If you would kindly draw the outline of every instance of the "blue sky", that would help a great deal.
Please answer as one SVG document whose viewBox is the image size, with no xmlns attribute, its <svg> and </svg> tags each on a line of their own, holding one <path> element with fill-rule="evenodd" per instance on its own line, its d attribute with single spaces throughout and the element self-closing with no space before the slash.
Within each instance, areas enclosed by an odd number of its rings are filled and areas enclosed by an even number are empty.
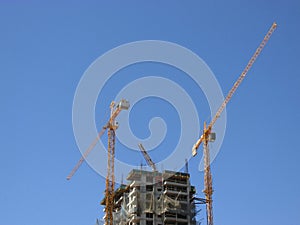
<svg viewBox="0 0 300 225">
<path fill-rule="evenodd" d="M 271 224 L 299 224 L 300 181 L 298 160 L 300 156 L 298 144 L 300 119 L 299 99 L 300 95 L 299 56 L 300 50 L 299 39 L 300 3 L 296 1 L 233 1 L 116 1 L 109 3 L 102 1 L 53 1 L 49 2 L 35 1 L 1 1 L 0 8 L 1 130 L 1 140 L 0 145 L 2 157 L 0 168 L 1 186 L 0 197 L 1 225 L 27 224 L 31 225 L 94 224 L 96 219 L 103 216 L 102 208 L 99 203 L 103 196 L 104 178 L 95 173 L 87 164 L 83 165 L 69 183 L 65 178 L 80 157 L 72 129 L 72 104 L 76 88 L 84 72 L 95 59 L 111 49 L 125 43 L 142 40 L 161 40 L 173 42 L 192 50 L 205 61 L 214 73 L 225 95 L 238 77 L 272 23 L 276 20 L 278 27 L 274 34 L 227 108 L 227 129 L 221 150 L 212 165 L 214 191 L 214 218 L 216 224 L 230 225 Z M 133 73 L 136 79 L 147 71 L 168 77 L 170 73 L 177 73 L 175 81 L 180 83 L 192 97 L 199 111 L 200 124 L 209 118 L 208 106 L 201 90 L 195 90 L 192 82 L 173 68 L 149 64 L 144 64 L 131 67 L 112 78 L 99 97 L 96 107 L 97 125 L 105 122 L 109 104 L 119 88 L 132 78 L 122 75 Z M 162 156 L 160 148 L 172 151 L 178 138 L 178 116 L 172 107 L 155 98 L 133 109 L 131 117 L 137 122 L 132 124 L 132 128 L 142 139 L 149 135 L 147 128 L 148 119 L 158 115 L 166 119 L 169 132 L 163 145 L 150 153 L 154 161 L 160 161 Z M 199 196 L 203 187 L 203 173 L 198 171 L 199 156 L 190 160 L 190 171 Z M 144 161 L 141 154 L 135 154 L 133 163 L 128 156 L 128 150 L 117 142 L 116 153 L 118 158 L 137 165 Z M 204 210 L 198 217 L 205 218 Z M 103 158 L 99 163 L 107 163 Z"/>
</svg>

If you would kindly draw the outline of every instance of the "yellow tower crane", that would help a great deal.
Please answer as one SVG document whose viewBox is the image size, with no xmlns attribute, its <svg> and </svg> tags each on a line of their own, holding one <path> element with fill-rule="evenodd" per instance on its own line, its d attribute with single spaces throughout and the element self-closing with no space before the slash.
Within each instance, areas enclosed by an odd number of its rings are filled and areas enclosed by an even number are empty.
<svg viewBox="0 0 300 225">
<path fill-rule="evenodd" d="M 70 180 L 75 173 L 84 161 L 85 159 L 95 146 L 102 136 L 107 129 L 108 131 L 108 145 L 107 152 L 108 154 L 106 183 L 105 196 L 105 225 L 113 225 L 113 220 L 114 198 L 114 187 L 115 183 L 114 168 L 115 146 L 115 132 L 118 127 L 118 123 L 115 120 L 116 118 L 122 110 L 128 110 L 129 106 L 129 101 L 122 99 L 116 106 L 114 101 L 110 104 L 110 108 L 111 112 L 109 121 L 106 124 L 98 134 L 98 135 L 92 143 L 84 153 L 83 155 L 76 165 L 67 177 L 67 180 Z"/>
<path fill-rule="evenodd" d="M 243 80 L 257 58 L 261 52 L 271 36 L 275 30 L 278 25 L 274 22 L 261 43 L 249 61 L 247 65 L 233 86 L 229 92 L 227 96 L 219 108 L 216 114 L 213 118 L 208 126 L 204 123 L 203 131 L 201 136 L 198 140 L 194 145 L 192 150 L 192 154 L 194 157 L 197 153 L 197 150 L 201 143 L 203 143 L 204 165 L 204 188 L 203 193 L 205 194 L 206 202 L 207 225 L 213 225 L 213 220 L 212 197 L 213 192 L 212 183 L 212 177 L 210 167 L 210 155 L 208 145 L 208 141 L 215 141 L 215 135 L 212 131 L 213 126 L 217 120 L 220 116 L 227 104 Z"/>
</svg>

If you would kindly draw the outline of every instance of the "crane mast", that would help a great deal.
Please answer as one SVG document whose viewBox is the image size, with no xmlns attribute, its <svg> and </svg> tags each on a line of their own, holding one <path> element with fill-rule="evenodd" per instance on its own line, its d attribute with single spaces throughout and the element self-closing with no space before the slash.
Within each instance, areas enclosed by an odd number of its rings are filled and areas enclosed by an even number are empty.
<svg viewBox="0 0 300 225">
<path fill-rule="evenodd" d="M 207 223 L 207 225 L 213 225 L 213 217 L 212 198 L 213 191 L 212 184 L 212 176 L 210 166 L 210 157 L 208 145 L 209 137 L 205 137 L 203 145 L 204 157 L 204 188 L 203 192 L 205 195 Z M 206 125 L 204 122 L 204 127 L 205 129 Z M 207 135 L 209 134 L 204 134 Z"/>
<path fill-rule="evenodd" d="M 251 58 L 239 77 L 230 90 L 228 94 L 215 115 L 207 127 L 205 122 L 203 132 L 201 136 L 194 145 L 192 149 L 192 154 L 194 157 L 197 153 L 197 150 L 201 143 L 203 143 L 204 165 L 204 188 L 203 193 L 205 194 L 206 202 L 206 207 L 207 225 L 213 225 L 213 217 L 212 196 L 213 192 L 212 183 L 212 176 L 210 166 L 210 154 L 208 144 L 209 141 L 214 141 L 215 137 L 214 138 L 215 134 L 211 132 L 213 126 L 223 111 L 237 89 L 244 79 L 246 75 L 261 52 L 275 30 L 278 25 L 274 22 L 257 49 Z"/>
<path fill-rule="evenodd" d="M 107 152 L 108 156 L 107 161 L 107 170 L 105 196 L 105 225 L 113 225 L 113 221 L 114 199 L 114 194 L 115 180 L 114 169 L 115 147 L 115 132 L 118 127 L 118 125 L 115 119 L 123 109 L 128 110 L 129 106 L 129 102 L 123 99 L 122 99 L 116 107 L 114 100 L 110 105 L 110 110 L 111 112 L 109 120 L 99 133 L 98 135 L 92 143 L 84 153 L 83 155 L 76 165 L 67 177 L 69 181 L 84 161 L 85 159 L 95 146 L 102 136 L 107 129 L 108 131 L 108 143 Z"/>
<path fill-rule="evenodd" d="M 113 225 L 113 218 L 114 196 L 114 188 L 115 184 L 114 169 L 115 146 L 115 131 L 118 127 L 118 126 L 115 121 L 115 117 L 113 111 L 115 104 L 113 101 L 110 106 L 111 112 L 111 114 L 109 122 L 107 126 L 108 130 L 108 144 L 107 153 L 108 151 L 107 166 L 106 186 L 105 195 L 106 199 L 105 200 L 105 224 L 108 225 Z M 120 111 L 120 109 L 117 109 L 116 111 L 118 114 L 117 110 Z"/>
</svg>

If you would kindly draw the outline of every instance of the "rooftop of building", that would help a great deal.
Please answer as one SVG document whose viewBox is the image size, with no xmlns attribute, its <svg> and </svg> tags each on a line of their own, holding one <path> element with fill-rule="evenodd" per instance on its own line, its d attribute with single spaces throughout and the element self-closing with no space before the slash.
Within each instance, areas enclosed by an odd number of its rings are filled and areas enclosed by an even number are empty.
<svg viewBox="0 0 300 225">
<path fill-rule="evenodd" d="M 169 170 L 164 170 L 163 172 L 153 171 L 144 170 L 138 169 L 134 169 L 130 171 L 127 177 L 127 180 L 131 180 L 130 181 L 139 179 L 142 175 L 157 176 L 161 176 L 165 179 L 170 177 L 174 177 L 189 178 L 190 176 L 190 174 L 189 173 L 173 171 Z"/>
</svg>

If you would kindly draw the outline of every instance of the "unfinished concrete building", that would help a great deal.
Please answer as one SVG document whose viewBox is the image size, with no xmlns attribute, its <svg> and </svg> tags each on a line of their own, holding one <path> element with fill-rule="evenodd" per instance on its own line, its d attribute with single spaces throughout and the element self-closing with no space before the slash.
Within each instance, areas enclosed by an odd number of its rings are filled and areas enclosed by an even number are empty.
<svg viewBox="0 0 300 225">
<path fill-rule="evenodd" d="M 115 201 L 113 217 L 114 225 L 161 225 L 165 224 L 174 225 L 196 225 L 196 212 L 194 199 L 195 191 L 195 187 L 190 185 L 190 175 L 186 173 L 170 171 L 163 171 L 163 172 L 140 170 L 134 169 L 127 175 L 128 185 L 121 185 L 115 192 Z M 106 201 L 101 201 L 104 206 Z"/>
</svg>

